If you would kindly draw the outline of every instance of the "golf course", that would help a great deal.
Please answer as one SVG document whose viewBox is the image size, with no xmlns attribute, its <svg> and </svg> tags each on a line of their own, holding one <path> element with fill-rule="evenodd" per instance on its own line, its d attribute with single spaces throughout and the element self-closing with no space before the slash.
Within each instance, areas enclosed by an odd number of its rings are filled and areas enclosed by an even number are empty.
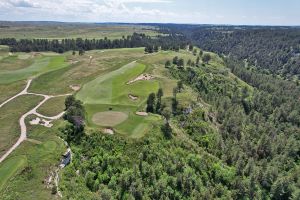
<svg viewBox="0 0 300 200">
<path fill-rule="evenodd" d="M 21 130 L 18 122 L 22 115 L 39 105 L 34 111 L 29 113 L 25 120 L 26 132 L 27 136 L 8 156 L 0 165 L 0 196 L 4 197 L 11 190 L 19 190 L 26 177 L 27 169 L 35 170 L 40 180 L 46 177 L 49 170 L 59 163 L 59 156 L 65 149 L 63 142 L 58 138 L 60 127 L 66 123 L 61 119 L 51 118 L 64 112 L 66 95 L 72 94 L 83 103 L 86 115 L 85 123 L 87 131 L 99 130 L 105 134 L 115 134 L 135 140 L 144 137 L 152 128 L 155 124 L 159 124 L 163 121 L 161 116 L 146 112 L 146 102 L 150 93 L 156 93 L 160 87 L 165 91 L 164 98 L 166 102 L 172 95 L 172 88 L 176 86 L 177 82 L 169 77 L 163 66 L 165 60 L 176 55 L 193 58 L 192 54 L 185 52 L 161 52 L 154 54 L 145 54 L 143 48 L 119 49 L 101 51 L 95 50 L 87 52 L 83 56 L 73 55 L 69 51 L 63 54 L 47 53 L 8 53 L 8 49 L 2 46 L 0 64 L 0 88 L 4 89 L 5 93 L 1 93 L 0 100 L 5 103 L 0 109 L 5 114 L 1 116 L 1 135 L 0 146 L 2 155 L 17 141 Z M 41 116 L 46 120 L 49 116 L 51 127 L 45 127 L 41 124 L 35 125 L 30 122 Z M 35 192 L 36 197 L 46 193 L 47 189 Z M 42 156 L 49 159 L 39 160 L 38 164 L 33 161 Z M 183 93 L 178 97 L 182 99 L 189 97 Z M 36 179 L 32 180 L 32 184 L 36 184 Z M 7 100 L 15 95 L 14 99 Z M 48 97 L 44 101 L 42 97 Z M 30 79 L 30 83 L 26 82 Z"/>
</svg>

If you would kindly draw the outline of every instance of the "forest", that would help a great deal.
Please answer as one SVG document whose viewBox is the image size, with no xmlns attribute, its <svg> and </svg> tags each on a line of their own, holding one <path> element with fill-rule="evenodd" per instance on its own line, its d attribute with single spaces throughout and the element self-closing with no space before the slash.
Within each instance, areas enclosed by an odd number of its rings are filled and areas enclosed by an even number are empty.
<svg viewBox="0 0 300 200">
<path fill-rule="evenodd" d="M 90 50 L 101 49 L 127 48 L 144 47 L 149 47 L 153 49 L 160 47 L 164 50 L 177 50 L 182 49 L 186 47 L 188 43 L 184 36 L 181 35 L 171 34 L 164 36 L 159 35 L 153 38 L 144 34 L 132 33 L 134 34 L 126 37 L 124 36 L 120 39 L 110 39 L 106 38 L 102 39 L 84 39 L 80 38 L 74 39 L 64 39 L 60 40 L 54 39 L 24 39 L 6 38 L 0 39 L 0 45 L 8 45 L 11 52 L 30 52 L 34 51 L 36 52 L 51 51 L 59 53 L 63 53 L 67 51 L 81 51 L 81 52 Z"/>
<path fill-rule="evenodd" d="M 256 68 L 262 72 L 262 73 L 279 75 L 290 80 L 293 80 L 295 76 L 298 80 L 300 77 L 300 31 L 299 27 L 280 27 L 248 26 L 220 26 L 198 25 L 166 25 L 161 27 L 161 32 L 164 33 L 176 32 L 185 36 L 196 45 L 206 50 L 215 52 L 221 55 L 229 56 L 240 61 L 244 61 L 251 66 Z"/>
</svg>

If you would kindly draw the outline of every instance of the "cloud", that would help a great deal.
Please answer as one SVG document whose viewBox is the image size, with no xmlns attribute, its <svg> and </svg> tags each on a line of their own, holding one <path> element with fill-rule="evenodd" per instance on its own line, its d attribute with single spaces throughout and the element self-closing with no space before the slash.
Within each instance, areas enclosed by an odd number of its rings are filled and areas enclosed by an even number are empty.
<svg viewBox="0 0 300 200">
<path fill-rule="evenodd" d="M 26 8 L 36 8 L 37 6 L 34 2 L 27 0 L 9 0 L 8 3 L 15 7 Z"/>
</svg>

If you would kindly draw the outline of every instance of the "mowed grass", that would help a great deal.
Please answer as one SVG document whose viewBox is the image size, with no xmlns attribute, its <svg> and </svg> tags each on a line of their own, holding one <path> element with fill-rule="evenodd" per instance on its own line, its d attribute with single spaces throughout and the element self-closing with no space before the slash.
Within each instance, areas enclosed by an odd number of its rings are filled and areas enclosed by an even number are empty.
<svg viewBox="0 0 300 200">
<path fill-rule="evenodd" d="M 48 116 L 54 116 L 64 111 L 65 109 L 65 102 L 66 96 L 62 96 L 60 97 L 55 97 L 48 100 L 40 107 L 37 110 L 37 112 L 43 115 Z"/>
<path fill-rule="evenodd" d="M 47 94 L 62 94 L 69 93 L 73 92 L 69 85 L 83 85 L 88 82 L 91 81 L 101 75 L 104 75 L 110 72 L 118 69 L 124 65 L 132 61 L 132 60 L 136 60 L 144 56 L 144 52 L 143 48 L 136 48 L 132 49 L 116 49 L 100 51 L 96 50 L 86 52 L 84 56 L 74 55 L 76 56 L 71 55 L 71 51 L 64 54 L 66 56 L 69 63 L 74 63 L 68 67 L 46 73 L 40 76 L 33 80 L 31 87 L 28 89 L 32 92 Z M 90 56 L 94 57 L 90 64 Z"/>
<path fill-rule="evenodd" d="M 161 120 L 161 119 L 158 115 L 140 116 L 139 116 L 134 113 L 139 109 L 135 106 L 125 105 L 104 105 L 106 104 L 91 105 L 87 104 L 85 106 L 87 114 L 87 126 L 91 128 L 96 128 L 102 127 L 106 128 L 107 126 L 100 126 L 95 123 L 94 124 L 93 117 L 94 115 L 100 112 L 106 112 L 111 110 L 114 111 L 125 113 L 128 117 L 126 120 L 121 123 L 114 126 L 108 126 L 113 128 L 115 132 L 122 135 L 127 136 L 131 138 L 139 138 L 143 137 L 152 126 L 152 124 L 157 122 Z M 115 119 L 110 119 L 113 120 Z"/>
<path fill-rule="evenodd" d="M 92 117 L 92 119 L 93 123 L 94 123 L 101 126 L 113 127 L 125 121 L 128 117 L 129 116 L 125 113 L 116 111 L 104 111 L 106 112 L 101 112 L 95 113 Z"/>
<path fill-rule="evenodd" d="M 0 73 L 17 70 L 22 69 L 28 67 L 33 64 L 34 60 L 29 58 L 25 58 L 25 56 L 23 55 L 11 55 L 13 56 L 8 56 L 0 60 Z"/>
<path fill-rule="evenodd" d="M 6 84 L 21 80 L 40 75 L 40 74 L 55 70 L 66 67 L 69 65 L 65 60 L 65 56 L 44 56 L 36 58 L 33 64 L 25 68 L 20 69 L 11 71 L 4 71 L 0 72 L 0 84 Z"/>
<path fill-rule="evenodd" d="M 28 95 L 24 95 L 26 96 L 21 96 L 15 99 L 3 106 L 0 110 L 1 115 L 0 116 L 0 155 L 4 154 L 5 151 L 15 143 L 18 138 L 20 134 L 20 131 L 19 120 L 21 116 L 36 106 L 43 98 L 38 96 Z"/>
<path fill-rule="evenodd" d="M 27 159 L 26 156 L 14 156 L 16 157 L 12 157 L 4 161 L 0 166 L 0 192 L 4 186 L 9 179 L 18 172 L 18 171 L 26 166 Z"/>
<path fill-rule="evenodd" d="M 77 93 L 76 97 L 80 100 L 85 104 L 106 104 L 125 105 L 129 105 L 138 106 L 145 101 L 148 95 L 152 92 L 156 92 L 159 88 L 159 84 L 155 80 L 147 81 L 140 81 L 130 84 L 126 84 L 131 80 L 143 73 L 147 66 L 136 62 L 132 62 L 117 70 L 99 77 L 92 81 L 84 85 L 82 89 Z M 138 97 L 137 101 L 132 101 L 127 95 L 131 94 Z"/>
</svg>

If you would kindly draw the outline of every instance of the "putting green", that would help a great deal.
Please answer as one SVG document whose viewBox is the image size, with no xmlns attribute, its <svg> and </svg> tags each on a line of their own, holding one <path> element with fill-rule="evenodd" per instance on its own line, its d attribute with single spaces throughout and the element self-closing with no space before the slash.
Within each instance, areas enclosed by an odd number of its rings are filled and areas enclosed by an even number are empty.
<svg viewBox="0 0 300 200">
<path fill-rule="evenodd" d="M 93 115 L 92 120 L 95 124 L 102 126 L 106 126 L 113 127 L 119 124 L 120 124 L 126 120 L 127 120 L 128 116 L 127 114 L 123 112 L 111 111 L 108 111 L 104 112 L 99 112 Z"/>
<path fill-rule="evenodd" d="M 8 180 L 13 176 L 22 168 L 26 165 L 27 161 L 27 160 L 26 156 L 15 156 L 17 157 L 13 157 L 3 162 L 0 166 L 0 191 Z"/>
</svg>

